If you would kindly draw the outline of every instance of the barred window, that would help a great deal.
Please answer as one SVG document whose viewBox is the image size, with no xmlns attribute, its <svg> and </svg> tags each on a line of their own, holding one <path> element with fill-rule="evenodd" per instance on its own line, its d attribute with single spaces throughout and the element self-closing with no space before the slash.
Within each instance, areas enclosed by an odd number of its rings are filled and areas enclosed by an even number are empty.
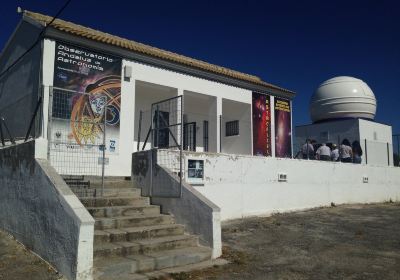
<svg viewBox="0 0 400 280">
<path fill-rule="evenodd" d="M 225 135 L 228 136 L 232 136 L 239 135 L 239 121 L 237 120 L 233 121 L 226 122 L 226 126 Z"/>
</svg>

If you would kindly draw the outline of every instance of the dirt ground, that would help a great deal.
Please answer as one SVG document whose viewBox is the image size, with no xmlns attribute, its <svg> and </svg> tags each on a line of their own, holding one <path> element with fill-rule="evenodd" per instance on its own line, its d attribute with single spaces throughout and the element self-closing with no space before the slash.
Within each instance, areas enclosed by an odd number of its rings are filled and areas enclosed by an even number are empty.
<svg viewBox="0 0 400 280">
<path fill-rule="evenodd" d="M 57 274 L 49 265 L 37 256 L 27 250 L 10 235 L 0 230 L 0 280 L 20 280 L 24 279 L 31 280 L 51 280 L 64 279 L 61 275 Z"/>
<path fill-rule="evenodd" d="M 271 217 L 257 218 L 249 218 L 231 221 L 223 226 L 224 257 L 232 262 L 228 266 L 211 268 L 206 270 L 172 275 L 172 279 L 180 280 L 187 279 L 249 280 L 258 279 L 357 279 L 400 279 L 400 204 L 388 203 L 369 205 L 344 205 L 336 207 L 324 208 L 285 214 L 278 214 Z"/>
</svg>

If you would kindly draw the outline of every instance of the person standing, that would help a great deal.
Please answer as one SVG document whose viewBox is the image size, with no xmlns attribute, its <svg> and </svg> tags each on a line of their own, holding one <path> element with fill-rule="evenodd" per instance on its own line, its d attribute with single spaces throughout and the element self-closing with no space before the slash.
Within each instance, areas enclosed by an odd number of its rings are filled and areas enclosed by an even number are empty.
<svg viewBox="0 0 400 280">
<path fill-rule="evenodd" d="M 342 142 L 342 144 L 340 146 L 340 154 L 341 162 L 347 163 L 351 163 L 352 161 L 352 148 L 350 143 L 348 139 L 344 139 Z"/>
<path fill-rule="evenodd" d="M 310 139 L 307 139 L 305 144 L 302 147 L 301 152 L 302 150 L 302 155 L 303 159 L 314 159 L 314 149 Z"/>
<path fill-rule="evenodd" d="M 331 159 L 333 161 L 338 161 L 339 157 L 339 150 L 336 144 L 332 144 Z"/>
<path fill-rule="evenodd" d="M 363 152 L 360 144 L 359 141 L 355 140 L 352 144 L 353 159 L 353 163 L 360 164 L 361 164 L 362 160 L 362 156 Z"/>
<path fill-rule="evenodd" d="M 316 154 L 317 159 L 318 159 L 322 161 L 330 161 L 331 159 L 331 152 L 330 148 L 325 144 L 327 143 L 322 143 L 322 145 L 317 149 Z"/>
</svg>

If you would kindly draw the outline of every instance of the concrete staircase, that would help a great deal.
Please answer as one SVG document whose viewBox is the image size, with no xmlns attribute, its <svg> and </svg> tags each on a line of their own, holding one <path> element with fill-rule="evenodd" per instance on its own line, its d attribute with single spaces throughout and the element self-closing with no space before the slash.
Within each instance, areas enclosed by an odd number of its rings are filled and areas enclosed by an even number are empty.
<svg viewBox="0 0 400 280">
<path fill-rule="evenodd" d="M 211 249 L 199 245 L 199 241 L 197 236 L 186 234 L 183 225 L 176 224 L 172 216 L 161 214 L 159 206 L 150 205 L 149 198 L 140 196 L 140 189 L 133 188 L 130 181 L 111 179 L 106 181 L 103 197 L 84 196 L 79 198 L 95 219 L 94 246 L 94 278 L 99 280 L 114 279 L 146 279 L 162 275 L 159 271 L 172 268 L 186 270 L 185 266 L 211 261 Z M 90 188 L 95 191 L 83 193 L 93 193 L 100 194 L 100 184 L 95 180 L 90 182 Z"/>
</svg>

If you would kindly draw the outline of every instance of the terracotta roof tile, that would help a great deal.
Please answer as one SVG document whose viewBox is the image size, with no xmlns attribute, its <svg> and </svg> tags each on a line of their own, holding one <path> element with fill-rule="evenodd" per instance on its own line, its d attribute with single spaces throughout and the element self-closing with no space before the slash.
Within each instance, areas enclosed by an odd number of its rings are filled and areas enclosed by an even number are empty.
<svg viewBox="0 0 400 280">
<path fill-rule="evenodd" d="M 215 65 L 199 60 L 191 58 L 168 51 L 163 50 L 130 40 L 113 35 L 59 19 L 57 19 L 50 25 L 54 28 L 67 33 L 119 47 L 136 52 L 170 61 L 204 70 L 237 79 L 285 92 L 293 93 L 292 91 L 270 84 L 261 80 L 259 77 L 243 73 L 223 67 Z M 24 16 L 28 17 L 36 21 L 45 26 L 50 23 L 53 17 L 29 11 L 24 11 Z"/>
</svg>

